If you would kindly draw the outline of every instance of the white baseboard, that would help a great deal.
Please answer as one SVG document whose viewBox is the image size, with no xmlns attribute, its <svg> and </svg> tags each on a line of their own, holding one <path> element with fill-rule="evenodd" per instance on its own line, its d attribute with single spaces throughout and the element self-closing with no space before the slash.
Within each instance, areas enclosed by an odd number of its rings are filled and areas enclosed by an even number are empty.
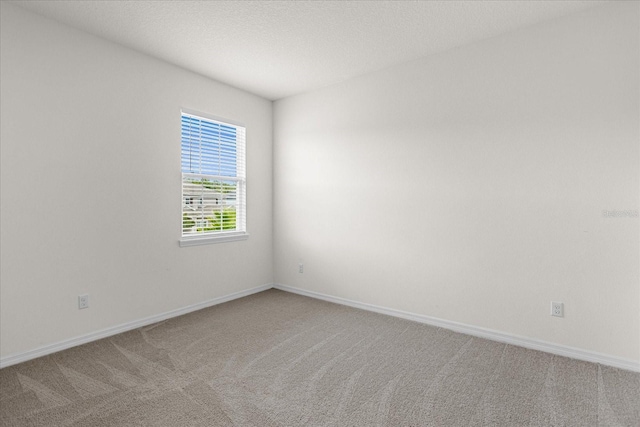
<svg viewBox="0 0 640 427">
<path fill-rule="evenodd" d="M 273 288 L 271 283 L 202 302 L 156 315 L 133 321 L 55 343 L 21 353 L 10 355 L 0 358 L 0 368 L 6 367 L 50 354 L 73 347 L 111 336 L 168 319 L 236 299 L 267 290 Z"/>
<path fill-rule="evenodd" d="M 280 284 L 267 284 L 156 315 L 137 320 L 48 345 L 21 353 L 10 355 L 0 358 L 0 368 L 6 367 L 114 335 L 229 301 L 247 296 L 273 288 L 334 303 L 383 314 L 435 326 L 470 335 L 580 360 L 606 365 L 636 372 L 640 372 L 640 363 L 636 361 L 561 345 L 493 330 L 427 316 L 350 300 Z"/>
<path fill-rule="evenodd" d="M 640 362 L 557 344 L 479 327 L 418 314 L 412 313 L 355 301 L 311 291 L 280 284 L 276 284 L 272 287 L 280 290 L 318 299 L 365 310 L 392 316 L 439 327 L 458 332 L 491 340 L 571 358 L 600 364 L 636 372 L 640 372 Z"/>
</svg>

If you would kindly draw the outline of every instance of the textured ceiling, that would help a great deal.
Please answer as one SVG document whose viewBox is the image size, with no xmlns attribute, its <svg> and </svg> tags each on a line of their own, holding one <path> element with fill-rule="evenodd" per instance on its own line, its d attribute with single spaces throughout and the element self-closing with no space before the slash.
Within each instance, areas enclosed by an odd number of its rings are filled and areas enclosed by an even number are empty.
<svg viewBox="0 0 640 427">
<path fill-rule="evenodd" d="M 311 90 L 353 77 L 439 52 L 591 7 L 602 2 L 584 1 L 292 1 L 47 1 L 14 1 L 20 6 L 56 20 L 272 100 Z"/>
</svg>

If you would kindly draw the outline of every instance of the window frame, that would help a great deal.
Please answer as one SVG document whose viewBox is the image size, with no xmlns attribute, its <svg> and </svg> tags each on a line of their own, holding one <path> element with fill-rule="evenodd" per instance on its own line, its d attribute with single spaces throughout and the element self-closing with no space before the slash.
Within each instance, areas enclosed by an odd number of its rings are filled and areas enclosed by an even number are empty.
<svg viewBox="0 0 640 427">
<path fill-rule="evenodd" d="M 243 184 L 243 191 L 239 192 L 241 199 L 237 201 L 236 208 L 236 213 L 239 206 L 243 205 L 244 209 L 241 214 L 244 218 L 244 230 L 219 231 L 187 236 L 183 234 L 184 229 L 183 225 L 184 183 L 184 175 L 207 176 L 215 176 L 210 174 L 191 173 L 183 172 L 182 167 L 182 149 L 180 157 L 181 200 L 180 219 L 180 233 L 179 246 L 183 247 L 212 244 L 243 240 L 248 239 L 249 235 L 246 224 L 247 215 L 246 190 L 247 186 L 246 167 L 246 126 L 240 122 L 185 108 L 180 109 L 180 134 L 182 135 L 182 122 L 183 115 L 187 115 L 206 120 L 217 122 L 224 125 L 243 128 L 244 132 L 243 150 L 244 164 L 242 169 L 244 172 L 244 177 L 239 177 L 237 173 L 235 177 L 229 177 L 233 180 Z M 180 139 L 182 145 L 182 136 Z"/>
</svg>

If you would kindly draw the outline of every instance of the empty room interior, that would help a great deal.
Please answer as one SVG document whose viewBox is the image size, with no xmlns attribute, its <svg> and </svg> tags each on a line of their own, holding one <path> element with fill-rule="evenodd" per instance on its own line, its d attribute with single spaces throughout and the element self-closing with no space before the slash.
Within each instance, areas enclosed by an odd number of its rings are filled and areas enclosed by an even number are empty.
<svg viewBox="0 0 640 427">
<path fill-rule="evenodd" d="M 0 8 L 1 247 L 0 308 L 0 425 L 12 426 L 640 426 L 640 1 L 5 1 Z"/>
</svg>

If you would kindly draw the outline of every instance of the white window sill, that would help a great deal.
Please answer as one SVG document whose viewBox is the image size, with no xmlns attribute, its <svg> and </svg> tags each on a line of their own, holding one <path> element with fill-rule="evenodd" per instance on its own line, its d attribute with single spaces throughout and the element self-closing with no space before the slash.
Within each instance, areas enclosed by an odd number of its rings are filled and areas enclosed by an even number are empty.
<svg viewBox="0 0 640 427">
<path fill-rule="evenodd" d="M 250 234 L 242 232 L 243 233 L 221 233 L 218 235 L 196 236 L 192 237 L 184 237 L 179 240 L 179 246 L 182 247 L 213 244 L 220 243 L 243 240 L 247 240 Z"/>
</svg>

